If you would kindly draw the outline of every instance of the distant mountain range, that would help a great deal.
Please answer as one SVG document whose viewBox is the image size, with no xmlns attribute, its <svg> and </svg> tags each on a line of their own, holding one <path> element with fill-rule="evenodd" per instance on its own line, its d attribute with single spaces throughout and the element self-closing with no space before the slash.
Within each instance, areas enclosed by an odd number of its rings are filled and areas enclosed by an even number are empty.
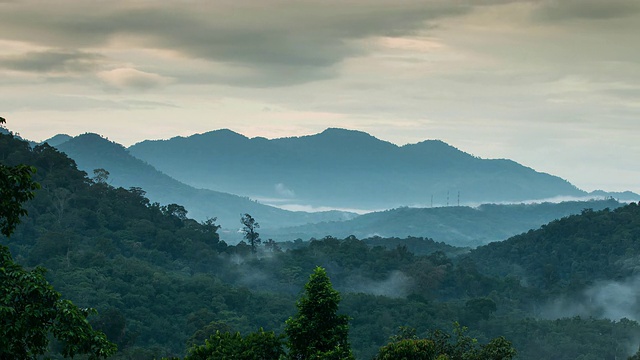
<svg viewBox="0 0 640 360">
<path fill-rule="evenodd" d="M 319 239 L 329 235 L 341 238 L 353 235 L 361 239 L 373 237 L 390 238 L 421 237 L 430 238 L 453 246 L 473 247 L 503 240 L 539 227 L 551 221 L 572 215 L 579 214 L 586 209 L 597 211 L 608 208 L 614 209 L 625 205 L 613 199 L 606 200 L 574 201 L 555 203 L 497 205 L 493 204 L 485 204 L 476 208 L 459 206 L 432 208 L 401 208 L 366 214 L 347 221 L 310 224 L 268 231 L 264 234 L 275 239 L 315 238 Z"/>
<path fill-rule="evenodd" d="M 103 168 L 110 172 L 108 183 L 114 186 L 127 188 L 140 186 L 151 200 L 165 204 L 174 203 L 182 205 L 189 211 L 188 216 L 198 220 L 217 217 L 217 223 L 232 231 L 222 235 L 225 240 L 237 240 L 241 236 L 234 233 L 234 229 L 240 229 L 240 217 L 242 213 L 251 213 L 264 228 L 288 226 L 325 221 L 350 219 L 357 214 L 335 211 L 313 213 L 288 211 L 258 203 L 247 198 L 212 190 L 198 189 L 180 182 L 160 172 L 150 165 L 134 157 L 121 145 L 105 139 L 98 135 L 90 133 L 67 139 L 55 146 L 74 160 L 80 169 L 88 173 L 92 178 L 94 169 Z M 64 140 L 64 137 L 57 136 L 53 139 Z"/>
<path fill-rule="evenodd" d="M 383 141 L 363 132 L 340 129 L 329 129 L 315 135 L 268 140 L 260 137 L 250 139 L 229 130 L 220 130 L 184 137 L 176 137 L 169 140 L 144 141 L 128 148 L 132 155 L 143 160 L 176 179 L 193 186 L 242 195 L 276 204 L 308 205 L 318 207 L 377 209 L 387 209 L 402 206 L 439 206 L 496 202 L 514 202 L 545 199 L 561 196 L 580 197 L 588 194 L 561 178 L 536 171 L 507 159 L 481 159 L 461 151 L 441 141 L 433 140 L 402 146 Z"/>
<path fill-rule="evenodd" d="M 483 205 L 477 208 L 457 206 L 457 191 L 449 191 L 449 206 L 440 207 L 434 190 L 434 207 L 410 208 L 405 206 L 358 216 L 354 213 L 341 211 L 315 212 L 288 211 L 263 204 L 267 201 L 317 205 L 338 205 L 349 208 L 377 206 L 403 201 L 407 204 L 419 203 L 426 190 L 445 186 L 438 179 L 448 172 L 455 183 L 470 187 L 475 184 L 485 196 L 496 195 L 490 202 L 506 201 L 498 195 L 509 193 L 524 199 L 543 197 L 588 195 L 562 179 L 535 171 L 508 160 L 481 160 L 439 141 L 431 141 L 400 147 L 374 138 L 364 133 L 331 128 L 323 133 L 307 137 L 270 140 L 259 138 L 250 139 L 227 130 L 164 141 L 147 141 L 127 149 L 96 134 L 86 134 L 75 137 L 58 135 L 46 141 L 74 159 L 80 168 L 92 176 L 94 169 L 103 168 L 110 172 L 109 183 L 115 186 L 143 188 L 150 199 L 164 204 L 175 203 L 185 206 L 190 217 L 200 220 L 217 216 L 225 240 L 238 241 L 242 236 L 238 233 L 240 213 L 250 213 L 262 225 L 262 237 L 285 241 L 330 235 L 341 237 L 352 235 L 361 238 L 373 236 L 393 237 L 420 236 L 461 246 L 475 246 L 504 239 L 565 216 L 578 213 L 585 208 L 617 208 L 621 204 L 614 200 L 525 205 Z M 156 146 L 158 150 L 145 149 L 156 161 L 185 169 L 192 177 L 181 175 L 182 179 L 194 185 L 190 186 L 158 170 L 152 165 L 133 156 L 133 151 Z M 242 194 L 258 194 L 264 198 L 261 202 L 224 192 L 197 188 L 206 184 L 206 176 L 227 181 L 226 187 L 235 189 Z M 626 200 L 639 200 L 638 195 L 630 192 L 614 193 L 599 191 L 590 195 L 601 199 L 613 196 Z M 418 177 L 411 173 L 409 159 L 413 159 L 416 173 L 424 175 L 422 189 L 418 185 Z M 277 181 L 281 175 L 288 172 L 287 183 Z M 166 152 L 169 145 L 176 147 L 174 153 Z M 425 168 L 441 170 L 431 174 Z M 341 193 L 341 199 L 330 191 Z M 354 195 L 341 188 L 341 183 Z M 169 160 L 161 162 L 162 155 Z M 356 187 L 359 178 L 362 186 Z"/>
</svg>

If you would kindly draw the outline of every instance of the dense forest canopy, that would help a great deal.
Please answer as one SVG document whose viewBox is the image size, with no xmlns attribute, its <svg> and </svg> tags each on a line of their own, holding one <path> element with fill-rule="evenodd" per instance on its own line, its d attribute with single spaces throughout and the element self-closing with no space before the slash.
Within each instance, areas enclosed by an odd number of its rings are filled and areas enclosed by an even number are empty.
<svg viewBox="0 0 640 360">
<path fill-rule="evenodd" d="M 0 163 L 8 167 L 23 164 L 36 167 L 34 179 L 42 185 L 25 207 L 29 214 L 11 236 L 1 240 L 11 251 L 16 262 L 28 267 L 41 265 L 48 269 L 47 278 L 58 291 L 80 307 L 95 307 L 99 312 L 88 320 L 119 347 L 115 358 L 145 358 L 187 355 L 187 348 L 203 344 L 217 333 L 238 333 L 244 338 L 263 329 L 278 336 L 285 333 L 285 321 L 296 314 L 296 302 L 310 275 L 319 265 L 325 270 L 341 297 L 339 313 L 349 316 L 349 341 L 356 359 L 371 359 L 379 353 L 381 347 L 399 342 L 388 350 L 402 351 L 406 339 L 391 340 L 401 326 L 415 329 L 416 341 L 433 339 L 432 334 L 435 329 L 451 329 L 455 321 L 470 329 L 466 334 L 484 344 L 503 335 L 514 344 L 519 359 L 621 359 L 636 352 L 640 333 L 637 310 L 624 317 L 607 317 L 603 309 L 585 309 L 584 313 L 552 316 L 540 310 L 559 301 L 577 301 L 604 282 L 622 283 L 635 275 L 640 217 L 637 203 L 614 210 L 590 211 L 554 222 L 540 229 L 470 251 L 455 248 L 427 239 L 414 239 L 406 242 L 420 251 L 410 251 L 401 239 L 388 239 L 397 246 L 379 246 L 382 238 L 361 240 L 353 236 L 342 238 L 333 237 L 271 245 L 256 243 L 255 253 L 248 243 L 230 246 L 222 240 L 214 220 L 201 222 L 190 219 L 184 206 L 149 202 L 142 188 L 116 188 L 79 170 L 72 160 L 48 145 L 32 146 L 10 135 L 0 135 Z M 426 347 L 430 342 L 410 343 Z"/>
</svg>

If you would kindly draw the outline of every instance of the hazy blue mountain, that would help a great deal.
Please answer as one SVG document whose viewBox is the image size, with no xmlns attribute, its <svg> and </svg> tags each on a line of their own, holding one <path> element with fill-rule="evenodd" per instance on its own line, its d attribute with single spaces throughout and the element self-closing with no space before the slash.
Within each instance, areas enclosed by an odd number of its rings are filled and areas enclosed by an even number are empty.
<svg viewBox="0 0 640 360">
<path fill-rule="evenodd" d="M 481 159 L 461 151 L 441 141 L 433 140 L 402 146 L 383 141 L 363 132 L 338 129 L 328 129 L 316 135 L 269 140 L 261 137 L 251 139 L 228 130 L 220 130 L 184 137 L 176 137 L 169 140 L 144 141 L 129 148 L 132 154 L 177 179 L 193 186 L 218 190 L 267 200 L 273 203 L 369 209 L 386 209 L 400 206 L 457 204 L 459 194 L 461 204 L 533 200 L 562 196 L 583 196 L 587 194 L 561 178 L 540 172 L 506 159 Z"/>
<path fill-rule="evenodd" d="M 73 138 L 73 137 L 67 134 L 58 134 L 44 141 L 43 142 L 43 143 L 47 143 L 51 146 L 55 147 Z"/>
<path fill-rule="evenodd" d="M 335 211 L 312 213 L 287 211 L 262 204 L 247 198 L 226 193 L 203 189 L 197 189 L 180 182 L 167 175 L 160 172 L 150 165 L 134 157 L 121 145 L 110 141 L 95 134 L 83 134 L 58 145 L 57 148 L 76 161 L 78 168 L 87 172 L 91 178 L 94 169 L 103 168 L 110 172 L 108 183 L 114 186 L 128 187 L 139 187 L 144 190 L 151 201 L 156 201 L 162 204 L 175 203 L 182 205 L 189 211 L 189 216 L 200 221 L 210 217 L 218 217 L 217 223 L 230 230 L 240 228 L 240 214 L 249 213 L 265 228 L 298 225 L 313 222 L 350 219 L 356 214 Z M 227 240 L 237 238 L 237 234 L 223 232 L 223 238 Z"/>
<path fill-rule="evenodd" d="M 340 237 L 354 235 L 358 238 L 377 236 L 384 238 L 393 237 L 425 237 L 457 246 L 476 246 L 506 239 L 512 236 L 535 229 L 551 221 L 575 214 L 579 214 L 585 209 L 601 210 L 607 208 L 614 209 L 624 205 L 612 199 L 607 200 L 575 201 L 556 203 L 524 204 L 505 205 L 485 204 L 476 208 L 457 206 L 433 208 L 401 208 L 362 215 L 349 221 L 312 224 L 269 231 L 268 236 L 277 239 L 293 239 L 297 238 L 308 239 L 312 237 L 319 238 L 329 235 Z"/>
<path fill-rule="evenodd" d="M 589 193 L 590 196 L 599 197 L 609 197 L 628 202 L 631 201 L 640 201 L 640 195 L 630 191 L 618 192 L 609 192 L 601 190 L 596 190 Z"/>
</svg>

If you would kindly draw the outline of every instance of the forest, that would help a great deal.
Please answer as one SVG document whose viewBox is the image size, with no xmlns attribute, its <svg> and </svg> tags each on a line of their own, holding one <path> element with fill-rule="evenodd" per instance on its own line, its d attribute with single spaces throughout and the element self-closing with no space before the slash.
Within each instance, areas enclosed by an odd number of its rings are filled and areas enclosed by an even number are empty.
<svg viewBox="0 0 640 360">
<path fill-rule="evenodd" d="M 151 203 L 141 188 L 114 188 L 99 168 L 92 175 L 79 170 L 73 160 L 47 144 L 33 146 L 13 136 L 0 134 L 0 163 L 4 170 L 30 166 L 29 177 L 40 185 L 29 190 L 34 195 L 19 201 L 20 224 L 0 238 L 10 253 L 3 252 L 3 264 L 41 271 L 56 291 L 77 306 L 79 316 L 86 316 L 99 342 L 71 349 L 74 339 L 56 336 L 42 352 L 53 358 L 104 349 L 87 356 L 121 359 L 180 358 L 225 358 L 215 352 L 230 344 L 249 360 L 257 346 L 275 356 L 314 358 L 392 359 L 394 355 L 417 348 L 428 359 L 510 359 L 618 359 L 630 357 L 638 351 L 640 332 L 637 292 L 630 290 L 638 279 L 640 247 L 640 205 L 633 203 L 613 209 L 598 210 L 584 209 L 581 214 L 558 219 L 541 228 L 473 249 L 453 247 L 429 238 L 386 239 L 382 238 L 331 237 L 277 243 L 259 237 L 259 227 L 254 225 L 251 241 L 230 245 L 221 238 L 215 215 L 202 222 L 192 220 L 183 205 Z M 336 347 L 319 355 L 300 354 L 298 331 L 309 330 L 298 322 L 313 296 L 315 280 L 335 305 Z M 2 311 L 8 308 L 6 294 L 2 294 Z M 117 346 L 115 354 L 101 335 Z M 618 304 L 607 296 L 618 297 Z"/>
</svg>

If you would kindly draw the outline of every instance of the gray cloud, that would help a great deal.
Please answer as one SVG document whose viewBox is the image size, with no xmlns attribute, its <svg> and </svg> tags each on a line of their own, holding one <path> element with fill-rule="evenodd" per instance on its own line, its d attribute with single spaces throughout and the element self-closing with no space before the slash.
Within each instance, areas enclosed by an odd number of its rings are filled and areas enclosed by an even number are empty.
<svg viewBox="0 0 640 360">
<path fill-rule="evenodd" d="M 72 73 L 93 71 L 100 67 L 101 63 L 106 59 L 100 54 L 69 50 L 50 50 L 46 51 L 28 52 L 20 55 L 4 56 L 0 57 L 0 67 L 12 70 L 25 72 L 48 73 L 54 72 L 59 73 Z"/>
<path fill-rule="evenodd" d="M 32 94 L 30 98 L 22 97 L 0 97 L 0 108 L 5 111 L 14 112 L 23 110 L 32 111 L 44 110 L 63 111 L 68 112 L 106 110 L 141 110 L 165 108 L 176 108 L 177 106 L 168 102 L 137 100 L 116 100 L 104 99 L 96 97 L 48 94 L 44 95 Z"/>
<path fill-rule="evenodd" d="M 398 36 L 418 32 L 426 26 L 424 22 L 469 11 L 472 7 L 447 1 L 390 0 L 348 1 L 306 1 L 275 0 L 269 1 L 240 3 L 225 1 L 180 3 L 150 2 L 133 3 L 121 1 L 82 3 L 68 1 L 60 3 L 53 9 L 36 2 L 4 5 L 0 17 L 0 38 L 25 41 L 34 44 L 67 48 L 96 48 L 108 46 L 113 40 L 128 42 L 131 47 L 170 49 L 191 57 L 197 57 L 216 62 L 239 64 L 251 67 L 258 82 L 272 82 L 286 84 L 331 77 L 336 73 L 327 70 L 344 59 L 367 51 L 356 40 L 377 36 Z"/>
<path fill-rule="evenodd" d="M 541 7 L 537 10 L 535 14 L 538 18 L 548 20 L 554 21 L 576 19 L 599 20 L 621 18 L 628 17 L 640 13 L 640 3 L 636 0 L 609 0 L 605 1 L 599 0 L 548 0 L 543 2 Z"/>
</svg>

